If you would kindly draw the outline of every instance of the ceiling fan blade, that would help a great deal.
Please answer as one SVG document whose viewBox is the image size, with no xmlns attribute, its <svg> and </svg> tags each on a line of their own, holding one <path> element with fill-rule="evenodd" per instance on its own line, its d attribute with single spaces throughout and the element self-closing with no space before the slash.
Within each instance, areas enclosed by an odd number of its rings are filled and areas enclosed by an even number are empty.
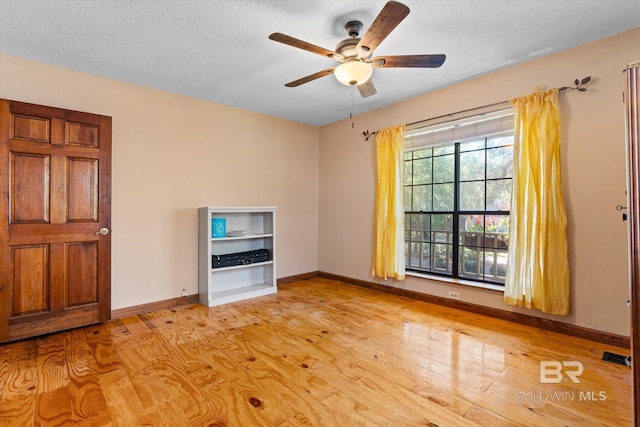
<svg viewBox="0 0 640 427">
<path fill-rule="evenodd" d="M 376 94 L 378 92 L 377 91 L 373 83 L 371 78 L 362 84 L 357 86 L 362 98 L 365 98 Z"/>
<path fill-rule="evenodd" d="M 436 54 L 434 55 L 411 55 L 389 56 L 382 56 L 373 58 L 371 61 L 372 66 L 379 68 L 396 67 L 413 68 L 411 67 L 420 68 L 436 68 L 441 66 L 444 62 L 447 56 L 443 54 Z"/>
<path fill-rule="evenodd" d="M 360 57 L 365 57 L 376 49 L 376 48 L 410 12 L 410 9 L 404 4 L 394 1 L 388 1 L 370 26 L 365 34 L 359 42 L 356 49 Z"/>
<path fill-rule="evenodd" d="M 295 38 L 281 33 L 272 33 L 269 37 L 269 39 L 298 48 L 304 50 L 326 57 L 333 58 L 333 56 L 338 55 L 334 52 L 312 44 Z"/>
<path fill-rule="evenodd" d="M 285 84 L 286 87 L 296 87 L 303 84 L 325 76 L 333 73 L 336 68 L 329 68 L 304 77 L 294 81 Z"/>
</svg>

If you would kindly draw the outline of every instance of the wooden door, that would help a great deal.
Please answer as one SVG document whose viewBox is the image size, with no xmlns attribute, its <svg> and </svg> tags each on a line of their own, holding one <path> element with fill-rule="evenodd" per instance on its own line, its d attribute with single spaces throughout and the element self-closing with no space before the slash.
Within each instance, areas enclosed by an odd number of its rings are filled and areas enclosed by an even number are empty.
<svg viewBox="0 0 640 427">
<path fill-rule="evenodd" d="M 0 342 L 9 341 L 110 320 L 110 261 L 111 149 L 111 118 L 103 116 L 0 99 Z"/>
</svg>

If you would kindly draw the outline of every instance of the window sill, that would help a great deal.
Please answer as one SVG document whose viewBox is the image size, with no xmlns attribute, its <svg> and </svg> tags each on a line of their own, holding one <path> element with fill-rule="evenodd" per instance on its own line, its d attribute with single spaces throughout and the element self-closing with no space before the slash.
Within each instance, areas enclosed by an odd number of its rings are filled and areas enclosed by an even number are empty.
<svg viewBox="0 0 640 427">
<path fill-rule="evenodd" d="M 504 286 L 497 285 L 488 283 L 483 283 L 467 280 L 455 278 L 450 278 L 441 276 L 433 275 L 426 274 L 413 271 L 406 271 L 404 275 L 420 278 L 446 283 L 472 287 L 489 290 L 493 291 L 504 292 Z"/>
</svg>

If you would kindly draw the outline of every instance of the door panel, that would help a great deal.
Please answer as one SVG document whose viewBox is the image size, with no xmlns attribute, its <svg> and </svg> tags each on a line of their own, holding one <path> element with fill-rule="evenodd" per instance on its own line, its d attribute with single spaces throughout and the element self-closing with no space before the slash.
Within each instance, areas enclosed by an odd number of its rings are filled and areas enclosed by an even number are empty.
<svg viewBox="0 0 640 427">
<path fill-rule="evenodd" d="M 96 303 L 98 299 L 97 290 L 98 286 L 98 278 L 96 266 L 98 261 L 98 246 L 96 242 L 76 242 L 67 244 L 67 272 L 68 306 L 71 306 L 90 303 Z"/>
<path fill-rule="evenodd" d="M 12 317 L 39 312 L 49 311 L 48 278 L 48 264 L 49 258 L 47 245 L 39 245 L 37 246 L 16 246 L 11 248 L 11 281 L 12 309 L 9 315 Z"/>
<path fill-rule="evenodd" d="M 68 193 L 68 221 L 97 221 L 98 217 L 98 161 L 94 159 L 67 158 L 67 165 Z"/>
<path fill-rule="evenodd" d="M 77 145 L 91 147 L 98 147 L 98 143 L 99 127 L 78 123 L 67 123 L 67 143 L 70 145 Z"/>
<path fill-rule="evenodd" d="M 50 156 L 19 153 L 12 153 L 10 158 L 11 174 L 11 223 L 30 222 L 49 222 L 49 188 L 50 166 Z"/>
<path fill-rule="evenodd" d="M 48 118 L 24 116 L 20 115 L 14 115 L 12 118 L 11 138 L 16 138 L 29 140 L 46 143 L 50 142 L 50 121 Z"/>
<path fill-rule="evenodd" d="M 96 234 L 101 227 L 110 230 L 111 170 L 111 118 L 97 115 L 5 100 L 0 100 L 0 342 L 23 338 L 108 320 L 110 316 L 110 258 L 111 236 Z"/>
</svg>

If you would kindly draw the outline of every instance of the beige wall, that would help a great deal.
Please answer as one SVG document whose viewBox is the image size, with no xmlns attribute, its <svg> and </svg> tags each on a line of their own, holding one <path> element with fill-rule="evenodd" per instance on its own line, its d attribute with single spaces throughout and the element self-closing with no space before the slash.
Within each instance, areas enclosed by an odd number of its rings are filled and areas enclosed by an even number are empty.
<svg viewBox="0 0 640 427">
<path fill-rule="evenodd" d="M 535 311 L 505 306 L 498 292 L 416 278 L 390 285 L 445 297 L 449 289 L 459 291 L 462 300 L 548 318 L 623 335 L 629 334 L 626 246 L 626 228 L 614 206 L 625 203 L 625 157 L 622 94 L 622 71 L 626 64 L 640 59 L 640 29 L 461 83 L 354 118 L 355 129 L 348 120 L 318 128 L 216 104 L 7 56 L 0 54 L 0 97 L 113 116 L 113 201 L 112 302 L 115 309 L 176 297 L 184 287 L 190 294 L 197 293 L 196 212 L 197 206 L 270 205 L 278 206 L 278 277 L 284 277 L 317 270 L 370 281 L 375 172 L 374 143 L 363 139 L 360 132 L 418 120 L 501 101 L 533 91 L 538 84 L 544 88 L 568 85 L 576 78 L 592 75 L 594 80 L 588 93 L 568 92 L 560 95 L 563 121 L 563 182 L 569 219 L 570 264 L 572 273 L 572 311 L 568 317 L 554 317 Z M 378 70 L 398 73 L 402 70 Z"/>
<path fill-rule="evenodd" d="M 320 238 L 319 269 L 326 272 L 377 282 L 439 296 L 446 296 L 449 290 L 459 291 L 462 300 L 501 309 L 515 311 L 624 335 L 629 335 L 629 312 L 625 304 L 628 297 L 626 246 L 626 226 L 615 206 L 625 204 L 625 148 L 622 94 L 622 72 L 626 64 L 640 59 L 640 28 L 620 35 L 464 82 L 369 113 L 354 117 L 355 128 L 346 120 L 322 127 L 320 131 Z M 376 280 L 370 276 L 372 247 L 375 172 L 374 141 L 365 142 L 360 132 L 419 120 L 498 102 L 533 92 L 537 84 L 545 88 L 572 85 L 573 79 L 593 75 L 593 82 L 587 93 L 570 92 L 561 93 L 563 184 L 569 222 L 568 233 L 571 276 L 571 313 L 567 316 L 549 316 L 536 310 L 512 308 L 505 305 L 499 292 L 410 277 L 404 282 Z M 401 70 L 377 70 L 386 73 L 396 72 L 401 79 Z"/>
<path fill-rule="evenodd" d="M 116 309 L 180 296 L 182 287 L 190 294 L 197 294 L 197 206 L 277 206 L 277 221 L 278 278 L 318 270 L 318 128 L 225 106 L 11 57 L 0 54 L 0 97 L 111 116 L 113 121 L 112 229 L 112 308 Z"/>
</svg>

